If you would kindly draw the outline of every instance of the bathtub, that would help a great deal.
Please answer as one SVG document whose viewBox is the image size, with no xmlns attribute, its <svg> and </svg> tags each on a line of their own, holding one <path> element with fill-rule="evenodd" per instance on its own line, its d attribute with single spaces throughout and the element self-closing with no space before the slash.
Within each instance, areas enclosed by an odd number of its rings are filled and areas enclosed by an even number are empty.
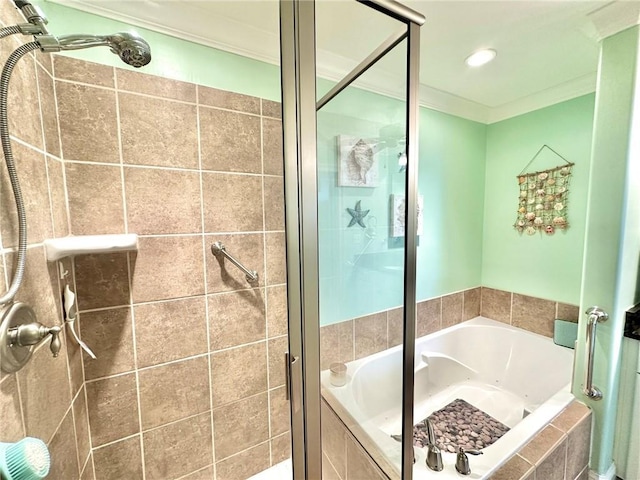
<svg viewBox="0 0 640 480">
<path fill-rule="evenodd" d="M 443 452 L 444 471 L 435 473 L 426 467 L 426 449 L 415 448 L 414 479 L 438 479 L 442 480 L 466 478 L 479 479 L 487 478 L 568 405 L 574 398 L 570 391 L 573 357 L 573 350 L 555 345 L 551 339 L 489 319 L 479 317 L 438 332 L 416 340 L 415 373 L 414 424 L 453 401 L 460 398 L 492 416 L 510 428 L 499 440 L 482 450 L 484 455 L 469 457 L 472 474 L 464 478 L 455 471 L 455 453 Z M 401 446 L 390 435 L 401 433 L 402 349 L 398 346 L 347 364 L 348 383 L 342 387 L 331 386 L 328 371 L 322 371 L 321 378 L 323 395 L 325 399 L 385 473 L 391 478 L 399 478 L 401 459 Z"/>
</svg>

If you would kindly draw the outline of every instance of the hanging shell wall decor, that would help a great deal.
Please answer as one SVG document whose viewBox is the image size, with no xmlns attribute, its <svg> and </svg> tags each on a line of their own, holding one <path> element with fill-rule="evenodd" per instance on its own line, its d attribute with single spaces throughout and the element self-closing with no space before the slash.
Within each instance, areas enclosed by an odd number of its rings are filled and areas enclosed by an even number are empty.
<svg viewBox="0 0 640 480">
<path fill-rule="evenodd" d="M 520 234 L 524 232 L 532 236 L 537 232 L 543 232 L 548 235 L 552 235 L 558 230 L 565 230 L 569 227 L 567 206 L 568 202 L 569 186 L 573 164 L 567 162 L 567 164 L 547 170 L 529 173 L 522 173 L 517 176 L 519 187 L 519 193 L 517 215 L 514 227 Z"/>
</svg>

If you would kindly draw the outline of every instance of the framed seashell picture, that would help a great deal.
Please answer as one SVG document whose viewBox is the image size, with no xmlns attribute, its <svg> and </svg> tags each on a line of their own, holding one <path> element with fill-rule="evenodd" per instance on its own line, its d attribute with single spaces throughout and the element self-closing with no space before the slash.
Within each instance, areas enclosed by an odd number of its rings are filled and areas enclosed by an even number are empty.
<svg viewBox="0 0 640 480">
<path fill-rule="evenodd" d="M 569 184 L 574 164 L 569 162 L 545 144 L 517 177 L 519 189 L 517 215 L 514 227 L 518 232 L 533 235 L 538 232 L 552 235 L 558 230 L 565 230 L 569 227 L 568 210 Z M 542 171 L 524 172 L 544 148 L 548 148 L 563 160 L 566 164 Z"/>
<path fill-rule="evenodd" d="M 391 216 L 392 220 L 391 225 L 391 237 L 405 237 L 405 196 L 402 194 L 392 194 L 390 199 L 391 211 Z M 417 233 L 419 236 L 423 234 L 424 226 L 424 199 L 423 195 L 418 195 L 417 216 Z"/>
<path fill-rule="evenodd" d="M 362 138 L 345 135 L 340 135 L 337 137 L 338 149 L 338 186 L 363 187 L 376 187 L 379 185 L 378 162 L 376 156 L 377 151 L 376 144 L 369 139 Z"/>
</svg>

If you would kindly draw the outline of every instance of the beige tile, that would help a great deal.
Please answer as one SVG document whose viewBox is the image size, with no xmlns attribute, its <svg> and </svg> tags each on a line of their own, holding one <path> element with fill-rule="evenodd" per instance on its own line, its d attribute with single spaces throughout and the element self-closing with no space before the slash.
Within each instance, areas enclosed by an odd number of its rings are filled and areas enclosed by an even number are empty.
<svg viewBox="0 0 640 480">
<path fill-rule="evenodd" d="M 45 150 L 50 154 L 60 158 L 60 145 L 58 123 L 58 119 L 56 107 L 56 102 L 53 78 L 41 67 L 37 68 L 38 81 L 41 99 L 42 117 L 45 141 Z"/>
<path fill-rule="evenodd" d="M 10 375 L 0 384 L 0 418 L 2 418 L 2 442 L 16 442 L 25 437 L 25 434 L 22 421 L 22 416 L 18 391 L 17 375 Z"/>
<path fill-rule="evenodd" d="M 342 480 L 338 473 L 336 471 L 334 467 L 325 455 L 323 453 L 322 462 L 322 480 Z"/>
<path fill-rule="evenodd" d="M 93 452 L 95 467 L 95 480 L 110 480 L 121 479 L 140 480 L 143 478 L 142 467 L 142 461 L 140 443 L 140 435 L 136 436 L 95 449 Z"/>
<path fill-rule="evenodd" d="M 574 479 L 577 480 L 588 480 L 589 478 L 589 468 L 588 466 Z"/>
<path fill-rule="evenodd" d="M 534 471 L 534 466 L 518 455 L 514 455 L 499 469 L 491 476 L 491 480 L 519 480 L 524 478 Z"/>
<path fill-rule="evenodd" d="M 50 441 L 56 429 L 64 417 L 71 402 L 68 372 L 64 350 L 60 352 L 60 356 L 54 360 L 48 346 L 44 346 L 35 351 L 32 357 L 25 367 L 18 372 L 18 377 L 26 435 L 39 438 L 46 442 Z"/>
<path fill-rule="evenodd" d="M 440 330 L 441 326 L 441 298 L 436 298 L 434 299 L 418 302 L 417 307 L 417 315 L 416 338 L 421 337 Z"/>
<path fill-rule="evenodd" d="M 209 384 L 209 368 L 207 356 L 195 358 L 139 371 L 139 382 L 142 428 L 145 430 L 190 416 L 202 413 L 210 409 Z"/>
<path fill-rule="evenodd" d="M 265 316 L 264 289 L 253 289 L 213 295 L 208 297 L 209 329 L 211 350 L 218 350 L 266 339 L 266 321 Z"/>
<path fill-rule="evenodd" d="M 144 237 L 139 239 L 139 249 L 132 264 L 132 282 L 134 303 L 199 295 L 204 294 L 204 281 L 202 239 L 200 236 L 172 236 L 170 237 Z"/>
<path fill-rule="evenodd" d="M 281 119 L 282 115 L 281 108 L 281 103 L 264 99 L 261 100 L 262 106 L 262 112 L 261 112 L 263 116 L 271 117 Z"/>
<path fill-rule="evenodd" d="M 48 157 L 47 162 L 49 177 L 49 187 L 52 207 L 53 231 L 55 237 L 62 237 L 70 234 L 69 220 L 67 214 L 67 209 L 66 192 L 64 180 L 64 168 L 62 162 Z"/>
<path fill-rule="evenodd" d="M 567 453 L 566 478 L 576 478 L 580 473 L 589 463 L 591 436 L 591 416 L 586 416 L 569 434 L 567 444 Z"/>
<path fill-rule="evenodd" d="M 136 390 L 136 376 L 132 373 L 87 383 L 86 388 L 89 413 L 89 421 L 93 448 L 134 434 L 139 432 L 138 406 Z"/>
<path fill-rule="evenodd" d="M 321 410 L 322 446 L 323 451 L 341 478 L 346 478 L 346 444 L 347 438 L 346 431 L 342 423 L 332 410 L 331 410 L 323 400 Z"/>
<path fill-rule="evenodd" d="M 75 434 L 72 414 L 69 412 L 65 417 L 56 433 L 48 445 L 50 453 L 51 463 L 50 472 L 46 479 L 55 480 L 66 480 L 78 478 L 79 474 L 78 459 L 77 455 Z"/>
<path fill-rule="evenodd" d="M 265 231 L 281 231 L 285 229 L 284 221 L 284 185 L 282 177 L 274 177 L 264 176 L 265 219 Z"/>
<path fill-rule="evenodd" d="M 130 307 L 80 313 L 80 328 L 82 340 L 92 349 L 97 358 L 93 359 L 87 355 L 83 356 L 85 377 L 88 380 L 131 371 L 135 369 L 133 345 L 133 334 L 131 312 Z"/>
<path fill-rule="evenodd" d="M 270 433 L 272 437 L 281 434 L 290 430 L 289 402 L 286 398 L 285 386 L 269 391 L 270 405 Z"/>
<path fill-rule="evenodd" d="M 180 480 L 212 480 L 214 477 L 214 470 L 213 465 L 211 465 L 192 473 L 182 477 L 180 477 Z"/>
<path fill-rule="evenodd" d="M 36 59 L 40 66 L 42 66 L 49 74 L 53 74 L 53 55 L 47 52 L 47 53 L 36 51 Z"/>
<path fill-rule="evenodd" d="M 205 232 L 209 233 L 224 232 L 234 232 L 263 231 L 262 181 L 260 176 L 219 173 L 202 173 L 204 209 Z"/>
<path fill-rule="evenodd" d="M 387 349 L 387 320 L 386 312 L 379 313 L 354 319 L 354 335 L 355 359 L 359 359 Z"/>
<path fill-rule="evenodd" d="M 80 480 L 96 480 L 95 471 L 94 473 L 93 459 L 92 461 L 93 454 L 91 454 L 88 460 L 85 465 L 84 470 L 81 475 Z"/>
<path fill-rule="evenodd" d="M 198 98 L 199 104 L 214 107 L 218 107 L 223 109 L 232 110 L 255 114 L 260 114 L 260 98 L 249 96 L 199 85 L 198 86 Z"/>
<path fill-rule="evenodd" d="M 123 161 L 126 164 L 150 165 L 171 167 L 198 168 L 199 164 L 198 157 L 197 114 L 196 106 L 172 101 L 124 93 L 118 93 L 119 103 Z M 176 136 L 176 126 L 180 126 L 180 134 Z M 148 114 L 153 111 L 153 115 Z"/>
<path fill-rule="evenodd" d="M 347 439 L 347 471 L 346 476 L 347 480 L 385 480 L 388 478 L 371 459 L 367 453 L 362 448 L 362 447 L 349 437 Z"/>
<path fill-rule="evenodd" d="M 27 240 L 29 244 L 41 243 L 43 239 L 51 237 L 53 232 L 45 159 L 44 155 L 13 141 L 13 152 L 24 202 L 25 214 L 28 221 L 27 226 Z M 18 219 L 14 197 L 5 166 L 3 166 L 0 202 L 2 242 L 3 247 L 15 247 L 18 243 Z M 3 156 L 1 163 L 5 163 Z"/>
<path fill-rule="evenodd" d="M 200 107 L 200 138 L 202 169 L 207 170 L 230 172 L 262 173 L 262 164 L 260 148 L 260 118 L 255 116 L 247 115 L 240 113 L 204 107 Z"/>
<path fill-rule="evenodd" d="M 447 295 L 442 297 L 442 328 L 446 328 L 462 322 L 463 315 L 464 293 L 454 293 L 456 294 Z"/>
<path fill-rule="evenodd" d="M 266 307 L 267 327 L 267 334 L 269 338 L 288 334 L 288 317 L 287 294 L 287 289 L 286 285 L 266 287 L 266 293 L 267 303 Z"/>
<path fill-rule="evenodd" d="M 403 344 L 404 339 L 404 311 L 402 307 L 387 311 L 388 321 L 388 348 Z"/>
<path fill-rule="evenodd" d="M 354 345 L 353 320 L 320 327 L 320 348 L 321 370 L 329 368 L 330 364 L 334 362 L 341 362 L 345 363 L 354 360 Z"/>
<path fill-rule="evenodd" d="M 284 461 L 291 457 L 291 438 L 290 433 L 288 430 L 287 432 L 272 438 L 270 443 L 271 449 L 271 465 L 275 465 Z"/>
<path fill-rule="evenodd" d="M 116 110 L 116 99 L 114 91 L 57 81 L 56 89 L 63 155 L 66 160 L 76 160 L 107 163 L 120 163 L 118 140 L 118 134 Z"/>
<path fill-rule="evenodd" d="M 114 88 L 114 71 L 113 67 L 60 55 L 54 56 L 55 74 L 56 79 L 66 80 L 76 82 L 89 84 L 95 86 L 100 86 Z"/>
<path fill-rule="evenodd" d="M 553 450 L 565 437 L 562 431 L 559 430 L 551 425 L 548 425 L 521 449 L 519 453 L 522 457 L 530 463 L 535 465 L 539 465 L 540 461 L 547 456 L 549 452 Z"/>
<path fill-rule="evenodd" d="M 130 296 L 127 257 L 126 253 L 83 255 L 75 257 L 75 273 L 77 292 L 77 299 L 80 310 L 92 309 L 106 307 L 124 305 L 129 304 Z"/>
<path fill-rule="evenodd" d="M 85 355 L 71 334 L 70 329 L 65 328 L 65 337 L 69 340 L 67 343 L 67 357 L 69 368 L 72 397 L 81 389 L 85 381 L 83 367 L 83 355 Z M 67 272 L 65 279 L 60 281 L 60 294 L 57 298 L 61 298 L 66 285 L 69 285 L 72 291 L 74 291 L 74 277 L 71 257 L 66 257 L 58 262 L 59 267 L 63 272 Z M 80 335 L 80 326 L 78 322 L 75 323 L 76 332 Z"/>
<path fill-rule="evenodd" d="M 591 410 L 584 404 L 576 400 L 574 401 L 567 407 L 556 417 L 552 420 L 552 424 L 563 432 L 567 433 L 574 429 L 579 423 L 591 414 Z"/>
<path fill-rule="evenodd" d="M 197 172 L 125 167 L 124 173 L 128 223 L 129 231 L 138 233 L 155 235 L 159 234 L 196 233 L 202 232 L 200 197 L 200 177 Z"/>
<path fill-rule="evenodd" d="M 205 298 L 201 296 L 164 302 L 139 305 L 134 307 L 136 330 L 136 339 L 137 359 L 139 368 L 150 366 L 196 355 L 206 353 L 208 348 L 205 303 Z"/>
<path fill-rule="evenodd" d="M 262 119 L 263 137 L 263 162 L 264 174 L 271 175 L 283 175 L 283 138 L 282 121 L 264 118 Z"/>
<path fill-rule="evenodd" d="M 266 257 L 266 285 L 272 285 L 281 284 L 286 282 L 286 258 L 285 237 L 285 233 L 265 233 L 265 239 L 266 249 L 265 253 Z"/>
<path fill-rule="evenodd" d="M 551 301 L 545 300 L 539 298 L 526 296 L 513 293 L 512 318 L 512 325 L 521 328 L 549 337 L 553 337 L 555 313 L 555 303 Z"/>
<path fill-rule="evenodd" d="M 265 283 L 264 262 L 264 235 L 260 234 L 210 235 L 205 236 L 207 277 L 207 293 L 213 293 L 246 289 L 261 285 Z M 249 282 L 243 272 L 226 259 L 212 254 L 211 245 L 215 242 L 221 242 L 230 254 L 241 261 L 247 268 L 258 272 L 258 282 Z"/>
<path fill-rule="evenodd" d="M 72 234 L 76 235 L 111 234 L 117 234 L 125 232 L 121 168 L 117 166 L 112 166 L 70 163 L 65 164 Z"/>
<path fill-rule="evenodd" d="M 155 75 L 151 75 L 139 72 L 117 68 L 116 74 L 118 85 L 118 89 L 131 92 L 194 103 L 196 102 L 196 85 L 191 83 L 174 80 Z"/>
<path fill-rule="evenodd" d="M 209 412 L 153 430 L 143 433 L 144 446 L 145 478 L 149 480 L 165 480 L 169 478 L 176 478 L 213 463 L 212 448 L 211 414 Z"/>
<path fill-rule="evenodd" d="M 481 315 L 487 318 L 509 324 L 511 323 L 511 293 L 505 291 L 482 287 L 481 290 Z"/>
<path fill-rule="evenodd" d="M 225 404 L 230 403 L 267 390 L 267 355 L 265 342 L 257 343 L 213 353 L 211 357 L 213 407 L 218 407 Z"/>
<path fill-rule="evenodd" d="M 216 464 L 217 480 L 232 480 L 247 479 L 260 472 L 265 470 L 270 467 L 269 447 L 269 443 L 267 442 L 228 458 Z"/>
<path fill-rule="evenodd" d="M 269 435 L 268 406 L 267 393 L 265 392 L 213 410 L 215 458 L 221 460 L 266 441 Z"/>
<path fill-rule="evenodd" d="M 268 358 L 269 388 L 275 388 L 279 386 L 284 385 L 285 381 L 284 360 L 284 354 L 289 349 L 287 336 L 280 337 L 269 339 L 268 344 L 269 351 Z"/>
<path fill-rule="evenodd" d="M 558 303 L 557 306 L 557 314 L 556 318 L 566 320 L 577 322 L 579 318 L 580 314 L 579 306 L 570 304 Z"/>
<path fill-rule="evenodd" d="M 9 130 L 12 136 L 16 137 L 40 149 L 43 148 L 41 123 L 35 62 L 31 56 L 26 56 L 19 61 L 13 71 L 9 87 L 8 104 L 8 116 Z"/>
<path fill-rule="evenodd" d="M 466 290 L 463 293 L 463 321 L 469 320 L 476 317 L 480 315 L 481 288 L 480 287 L 472 289 Z"/>
<path fill-rule="evenodd" d="M 541 462 L 536 468 L 536 478 L 548 480 L 564 480 L 566 458 L 567 454 L 567 441 L 565 440 L 551 452 Z"/>
<path fill-rule="evenodd" d="M 73 403 L 73 415 L 75 426 L 75 436 L 77 444 L 79 464 L 82 468 L 91 451 L 87 406 L 85 392 L 81 391 L 75 399 Z"/>
</svg>

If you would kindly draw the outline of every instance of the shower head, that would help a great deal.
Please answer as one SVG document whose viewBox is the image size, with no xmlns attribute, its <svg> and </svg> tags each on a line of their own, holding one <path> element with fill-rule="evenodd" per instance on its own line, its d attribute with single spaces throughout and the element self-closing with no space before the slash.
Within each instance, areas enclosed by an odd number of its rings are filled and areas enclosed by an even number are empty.
<svg viewBox="0 0 640 480">
<path fill-rule="evenodd" d="M 61 36 L 57 38 L 58 46 L 59 50 L 76 50 L 101 46 L 106 46 L 110 47 L 111 51 L 119 56 L 121 60 L 130 65 L 137 68 L 147 65 L 151 60 L 151 53 L 149 44 L 142 38 L 132 33 L 121 32 L 111 35 L 102 36 L 94 35 L 71 35 Z"/>
</svg>

